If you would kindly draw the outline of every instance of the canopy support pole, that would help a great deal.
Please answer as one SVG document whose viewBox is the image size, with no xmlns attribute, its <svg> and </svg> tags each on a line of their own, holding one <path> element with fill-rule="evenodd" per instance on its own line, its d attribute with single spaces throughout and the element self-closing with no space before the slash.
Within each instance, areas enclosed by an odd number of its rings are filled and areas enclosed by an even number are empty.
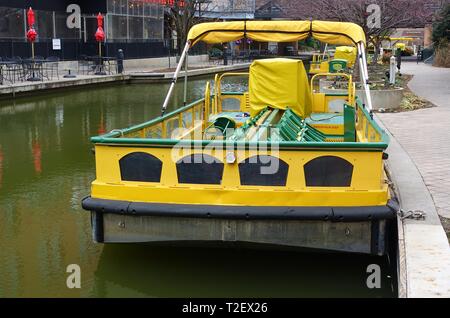
<svg viewBox="0 0 450 318">
<path fill-rule="evenodd" d="M 359 56 L 358 57 L 360 69 L 361 77 L 361 81 L 364 87 L 366 98 L 367 106 L 370 112 L 371 112 L 373 108 L 372 105 L 372 101 L 370 92 L 369 81 L 368 71 L 367 66 L 365 54 L 364 44 L 360 42 L 359 44 L 358 42 L 358 52 Z"/>
<path fill-rule="evenodd" d="M 162 107 L 161 116 L 163 116 L 165 112 L 169 102 L 175 86 L 182 66 L 185 59 L 190 46 L 190 42 L 188 40 L 183 50 L 173 78 L 167 94 Z"/>
<path fill-rule="evenodd" d="M 327 53 L 328 43 L 326 43 L 325 46 L 323 53 L 322 61 L 323 60 L 325 59 L 326 51 Z"/>
<path fill-rule="evenodd" d="M 187 54 L 185 59 L 184 76 L 184 90 L 183 105 L 186 106 L 187 102 L 187 91 L 188 73 L 188 56 Z"/>
</svg>

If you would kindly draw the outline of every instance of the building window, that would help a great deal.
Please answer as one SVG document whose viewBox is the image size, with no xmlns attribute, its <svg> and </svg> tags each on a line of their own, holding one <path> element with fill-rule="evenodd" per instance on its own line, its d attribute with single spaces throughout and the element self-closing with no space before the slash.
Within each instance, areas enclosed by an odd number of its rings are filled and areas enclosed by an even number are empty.
<svg viewBox="0 0 450 318">
<path fill-rule="evenodd" d="M 351 185 L 353 170 L 353 165 L 346 160 L 339 157 L 331 156 L 324 156 L 313 159 L 306 164 L 305 163 L 304 170 L 306 186 L 311 187 L 350 187 Z"/>
<path fill-rule="evenodd" d="M 0 38 L 9 39 L 18 39 L 25 40 L 25 28 L 24 11 L 23 9 L 19 9 L 0 7 Z"/>
<path fill-rule="evenodd" d="M 288 164 L 279 158 L 271 156 L 262 155 L 251 157 L 240 163 L 239 162 L 240 185 L 257 186 L 286 186 L 289 167 Z"/>
<path fill-rule="evenodd" d="M 108 17 L 108 40 L 112 39 L 117 40 L 125 40 L 128 38 L 127 23 L 127 17 L 125 16 L 115 15 L 111 15 L 109 16 Z"/>
<path fill-rule="evenodd" d="M 176 163 L 177 174 L 179 183 L 196 184 L 221 184 L 224 167 L 224 165 L 221 161 L 214 157 L 204 154 L 193 154 L 195 155 L 190 155 L 183 158 Z"/>
<path fill-rule="evenodd" d="M 130 16 L 129 19 L 129 39 L 132 40 L 138 40 L 143 39 L 143 19 L 142 17 Z"/>
<path fill-rule="evenodd" d="M 121 175 L 121 179 L 124 181 L 155 182 L 160 182 L 162 170 L 162 161 L 152 155 L 146 153 L 140 152 L 135 152 L 126 155 L 119 160 L 120 169 Z"/>
<path fill-rule="evenodd" d="M 149 3 L 149 1 L 137 0 L 108 0 L 107 4 L 108 16 L 108 28 L 107 32 L 109 41 L 138 40 L 144 41 L 159 40 L 163 40 L 163 12 L 161 4 L 153 3 Z"/>
<path fill-rule="evenodd" d="M 49 11 L 45 11 L 37 10 L 35 11 L 36 21 L 35 28 L 38 34 L 38 39 L 50 39 L 54 37 L 53 30 L 53 12 Z"/>
<path fill-rule="evenodd" d="M 65 13 L 56 13 L 55 11 L 55 23 L 56 31 L 55 29 L 56 38 L 65 39 L 80 39 L 81 33 L 79 28 L 68 29 L 67 25 L 67 14 Z"/>
</svg>

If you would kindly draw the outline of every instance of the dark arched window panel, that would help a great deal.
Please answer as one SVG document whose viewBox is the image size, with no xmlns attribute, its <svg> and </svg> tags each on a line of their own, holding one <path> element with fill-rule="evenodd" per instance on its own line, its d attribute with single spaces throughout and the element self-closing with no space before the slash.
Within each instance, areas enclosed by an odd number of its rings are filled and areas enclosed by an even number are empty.
<svg viewBox="0 0 450 318">
<path fill-rule="evenodd" d="M 133 152 L 121 158 L 119 161 L 121 176 L 122 181 L 130 181 L 153 182 L 160 182 L 162 169 L 162 161 L 156 157 L 147 153 L 139 152 Z"/>
<path fill-rule="evenodd" d="M 224 165 L 221 161 L 214 157 L 204 154 L 194 154 L 185 157 L 179 160 L 176 164 L 178 180 L 179 183 L 196 184 L 221 184 L 224 169 Z"/>
<path fill-rule="evenodd" d="M 287 163 L 276 157 L 264 155 L 259 155 L 248 158 L 239 164 L 240 181 L 241 185 L 262 186 L 286 186 L 287 178 L 289 167 Z"/>
<path fill-rule="evenodd" d="M 350 187 L 351 185 L 353 170 L 353 165 L 346 160 L 335 156 L 322 156 L 314 159 L 305 164 L 304 171 L 306 182 L 306 186 L 313 187 Z"/>
</svg>

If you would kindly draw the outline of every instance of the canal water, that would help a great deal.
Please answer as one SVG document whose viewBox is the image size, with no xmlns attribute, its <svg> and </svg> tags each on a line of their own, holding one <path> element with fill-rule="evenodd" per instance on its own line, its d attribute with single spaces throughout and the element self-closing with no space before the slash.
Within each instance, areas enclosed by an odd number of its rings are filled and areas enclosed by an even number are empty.
<svg viewBox="0 0 450 318">
<path fill-rule="evenodd" d="M 159 114 L 161 105 L 169 84 L 120 84 L 118 85 L 62 92 L 0 102 L 0 297 L 254 297 L 395 297 L 396 292 L 391 286 L 395 276 L 388 264 L 387 258 L 358 255 L 243 249 L 204 248 L 116 244 L 108 245 L 92 243 L 89 214 L 81 209 L 80 200 L 90 192 L 90 183 L 95 177 L 94 158 L 89 138 L 116 128 L 122 128 L 145 121 Z M 382 283 L 380 289 L 368 289 L 366 284 L 368 264 L 381 265 Z M 81 289 L 68 289 L 66 284 L 68 264 L 78 264 L 81 269 Z M 189 100 L 200 98 L 203 94 L 205 79 L 196 79 L 189 82 Z M 179 83 L 171 109 L 182 103 L 183 88 Z M 239 80 L 229 86 L 233 87 L 240 84 Z"/>
</svg>

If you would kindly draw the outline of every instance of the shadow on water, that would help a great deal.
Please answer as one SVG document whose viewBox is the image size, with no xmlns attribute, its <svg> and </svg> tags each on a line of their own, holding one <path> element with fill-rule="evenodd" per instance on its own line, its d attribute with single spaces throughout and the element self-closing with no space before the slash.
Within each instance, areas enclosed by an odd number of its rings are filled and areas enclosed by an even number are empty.
<svg viewBox="0 0 450 318">
<path fill-rule="evenodd" d="M 331 253 L 314 253 L 302 251 L 283 251 L 242 248 L 189 247 L 137 244 L 130 245 L 122 244 L 111 244 L 104 246 L 95 275 L 95 294 L 105 297 L 114 297 L 125 288 L 129 296 L 174 297 L 395 297 L 391 284 L 393 275 L 385 257 Z M 369 289 L 366 284 L 367 276 L 366 269 L 369 264 L 380 264 L 382 275 L 381 289 Z"/>
</svg>

